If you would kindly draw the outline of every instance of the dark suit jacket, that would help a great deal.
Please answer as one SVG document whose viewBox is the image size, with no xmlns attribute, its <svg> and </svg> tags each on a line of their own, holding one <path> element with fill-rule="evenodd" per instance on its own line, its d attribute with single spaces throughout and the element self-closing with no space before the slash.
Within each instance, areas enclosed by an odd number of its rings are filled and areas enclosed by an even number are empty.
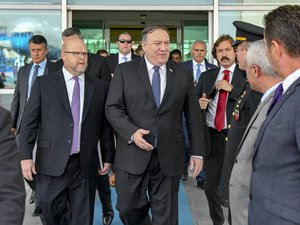
<svg viewBox="0 0 300 225">
<path fill-rule="evenodd" d="M 189 61 L 182 62 L 183 66 L 184 65 L 193 71 L 194 71 L 193 64 L 193 60 L 189 60 Z M 206 71 L 217 68 L 219 68 L 215 65 L 207 62 L 207 61 L 206 59 L 205 62 Z"/>
<path fill-rule="evenodd" d="M 20 165 L 19 156 L 19 152 L 16 144 L 14 135 L 10 131 L 12 127 L 12 122 L 10 114 L 6 109 L 0 107 L 0 181 L 0 224 L 3 225 L 22 225 L 24 215 L 25 207 L 25 195 L 26 197 L 24 182 L 22 176 Z"/>
<path fill-rule="evenodd" d="M 23 121 L 20 132 L 20 145 L 21 159 L 32 159 L 32 152 L 36 139 L 37 133 L 39 133 L 37 141 L 36 168 L 37 172 L 44 175 L 55 176 L 60 176 L 65 170 L 69 157 L 71 146 L 73 131 L 73 122 L 70 104 L 68 99 L 66 86 L 62 70 L 55 73 L 43 76 L 37 78 L 32 88 L 32 94 L 29 100 L 24 114 Z M 86 176 L 95 175 L 97 174 L 98 157 L 97 152 L 97 143 L 100 138 L 103 161 L 112 163 L 114 155 L 114 147 L 112 129 L 105 117 L 104 110 L 108 86 L 107 82 L 101 80 L 91 76 L 85 76 L 85 87 L 83 111 L 81 127 L 80 150 L 81 169 Z"/>
<path fill-rule="evenodd" d="M 110 67 L 111 73 L 112 74 L 116 73 L 115 72 L 115 70 L 117 66 L 119 63 L 118 58 L 118 54 L 112 54 L 108 56 L 107 55 L 107 60 Z M 132 59 L 133 60 L 134 60 L 138 58 L 139 58 L 141 57 L 134 54 L 131 55 Z"/>
<path fill-rule="evenodd" d="M 111 75 L 110 68 L 107 61 L 105 57 L 100 56 L 96 54 L 90 53 L 88 59 L 88 66 L 85 72 L 85 74 L 89 76 L 93 76 L 105 81 L 110 82 L 111 80 Z M 59 70 L 61 71 L 63 66 L 63 62 L 62 59 L 60 59 L 54 63 L 53 67 L 51 67 L 51 71 L 49 72 L 55 72 Z"/>
<path fill-rule="evenodd" d="M 232 91 L 232 92 L 229 93 L 226 108 L 227 124 L 230 120 L 232 115 L 232 111 L 235 103 L 237 99 L 240 95 L 242 93 L 245 81 L 245 79 L 244 75 L 237 65 L 236 65 L 231 83 L 234 87 Z M 216 68 L 205 72 L 201 75 L 196 87 L 196 92 L 199 98 L 205 93 L 208 99 L 211 95 L 215 95 L 215 90 L 214 85 L 216 81 L 220 69 Z M 211 152 L 211 147 L 209 131 L 207 127 L 208 126 L 205 126 L 205 132 L 204 130 L 206 148 L 205 156 L 209 156 Z M 206 110 L 202 110 L 203 117 L 204 121 L 204 125 L 206 125 L 206 116 Z"/>
<path fill-rule="evenodd" d="M 162 172 L 167 176 L 177 176 L 181 174 L 184 166 L 184 140 L 182 124 L 182 112 L 185 112 L 192 146 L 191 151 L 192 155 L 201 155 L 204 149 L 203 128 L 202 120 L 200 110 L 194 90 L 192 74 L 188 69 L 181 65 L 170 61 L 167 64 L 167 79 L 165 92 L 159 109 L 157 111 L 146 65 L 144 57 L 130 62 L 121 64 L 116 69 L 116 73 L 112 80 L 106 104 L 106 114 L 117 134 L 117 146 L 115 162 L 114 166 L 124 171 L 135 174 L 139 174 L 143 173 L 147 166 L 151 156 L 151 152 L 139 149 L 134 143 L 128 144 L 128 142 L 135 131 L 141 128 L 150 130 L 150 134 L 154 138 L 157 134 L 157 146 L 158 158 Z M 144 138 L 154 139 L 148 136 Z"/>
<path fill-rule="evenodd" d="M 17 77 L 17 81 L 11 106 L 12 122 L 13 120 L 12 126 L 16 129 L 17 133 L 19 132 L 22 119 L 25 107 L 27 102 L 28 88 L 28 81 L 30 73 L 31 68 L 33 63 L 31 63 L 25 65 L 19 69 Z M 44 74 L 48 74 L 50 71 L 53 64 L 50 60 L 47 60 L 47 63 L 45 69 Z"/>
<path fill-rule="evenodd" d="M 285 91 L 285 93 L 267 116 L 259 132 L 254 148 L 254 153 L 250 191 L 249 225 L 258 225 L 262 224 L 271 225 L 275 224 L 288 225 L 300 224 L 300 215 L 299 211 L 300 207 L 300 147 L 300 119 L 299 115 L 300 111 L 300 77 Z"/>
</svg>

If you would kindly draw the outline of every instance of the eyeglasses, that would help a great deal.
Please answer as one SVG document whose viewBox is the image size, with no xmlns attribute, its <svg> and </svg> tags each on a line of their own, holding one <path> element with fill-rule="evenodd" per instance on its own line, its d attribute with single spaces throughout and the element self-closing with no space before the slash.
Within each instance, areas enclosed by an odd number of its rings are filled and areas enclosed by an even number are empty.
<svg viewBox="0 0 300 225">
<path fill-rule="evenodd" d="M 118 41 L 121 43 L 125 43 L 125 42 L 129 44 L 132 43 L 132 40 L 125 40 L 123 39 Z"/>
<path fill-rule="evenodd" d="M 71 51 L 67 51 L 63 53 L 68 53 L 73 55 L 79 58 L 84 57 L 84 58 L 89 56 L 87 55 L 90 53 L 86 52 L 81 52 Z"/>
</svg>

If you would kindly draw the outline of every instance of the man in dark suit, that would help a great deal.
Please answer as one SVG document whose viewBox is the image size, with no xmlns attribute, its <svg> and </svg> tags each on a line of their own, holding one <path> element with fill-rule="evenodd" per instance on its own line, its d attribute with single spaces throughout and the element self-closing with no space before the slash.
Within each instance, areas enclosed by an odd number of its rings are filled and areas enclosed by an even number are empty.
<svg viewBox="0 0 300 225">
<path fill-rule="evenodd" d="M 85 74 L 89 76 L 93 76 L 105 81 L 110 82 L 111 80 L 111 74 L 109 65 L 106 60 L 106 58 L 96 54 L 90 53 L 89 53 L 87 70 L 86 68 Z M 83 39 L 81 32 L 78 28 L 74 27 L 69 27 L 62 32 L 62 38 L 63 42 L 71 38 L 78 38 Z M 62 69 L 63 65 L 63 60 L 61 59 L 57 61 L 56 61 L 52 67 L 50 72 L 55 72 Z"/>
<path fill-rule="evenodd" d="M 15 135 L 11 132 L 12 122 L 10 113 L 4 108 L 0 107 L 0 178 L 1 182 L 0 187 L 0 225 L 22 225 L 24 215 L 25 207 L 25 198 L 26 194 L 20 166 L 19 161 L 19 153 L 15 139 Z"/>
<path fill-rule="evenodd" d="M 118 64 L 119 64 L 133 60 L 140 57 L 132 53 L 132 36 L 127 32 L 122 32 L 118 37 L 118 39 L 116 43 L 119 50 L 119 53 L 115 54 L 110 54 L 107 58 L 107 60 L 109 64 L 111 70 L 111 74 L 113 75 Z"/>
<path fill-rule="evenodd" d="M 228 207 L 229 181 L 232 169 L 235 159 L 237 149 L 240 142 L 251 118 L 255 111 L 260 101 L 262 94 L 256 91 L 251 88 L 248 81 L 246 81 L 243 92 L 242 93 L 237 100 L 234 106 L 230 123 L 228 126 L 228 131 L 226 147 L 222 172 L 220 183 L 220 194 L 222 197 L 222 202 L 224 206 Z M 238 63 L 240 69 L 245 73 L 245 60 L 248 48 L 251 42 L 263 39 L 263 28 L 255 25 L 240 21 L 234 21 L 233 24 L 236 28 L 236 38 L 233 46 L 235 49 L 236 56 Z M 230 223 L 230 217 L 229 220 Z"/>
<path fill-rule="evenodd" d="M 278 85 L 272 102 L 268 110 L 266 119 L 262 125 L 257 138 L 254 148 L 254 154 L 250 190 L 249 219 L 249 225 L 293 225 L 300 224 L 300 216 L 299 212 L 300 206 L 300 149 L 299 145 L 300 141 L 300 119 L 299 115 L 300 109 L 300 38 L 300 5 L 285 5 L 277 8 L 267 14 L 264 18 L 265 29 L 264 36 L 265 42 L 267 46 L 267 55 L 271 65 L 276 74 L 284 79 L 282 84 Z"/>
<path fill-rule="evenodd" d="M 236 152 L 235 161 L 232 170 L 229 186 L 229 201 L 232 224 L 247 225 L 248 223 L 248 213 L 249 197 L 250 181 L 252 165 L 252 160 L 254 149 L 254 145 L 260 128 L 264 120 L 265 120 L 267 111 L 273 99 L 275 90 L 278 85 L 278 83 L 282 81 L 272 70 L 268 61 L 263 40 L 252 42 L 248 47 L 245 65 L 248 79 L 252 89 L 264 94 L 244 133 L 244 134 Z"/>
<path fill-rule="evenodd" d="M 184 140 L 182 124 L 182 112 L 186 114 L 192 148 L 192 155 L 190 165 L 194 170 L 193 177 L 197 176 L 202 167 L 202 152 L 204 148 L 203 131 L 203 123 L 197 99 L 194 91 L 192 73 L 182 65 L 168 60 L 170 39 L 168 29 L 161 26 L 149 25 L 142 31 L 142 45 L 145 52 L 144 57 L 118 66 L 110 87 L 106 105 L 106 114 L 116 132 L 117 142 L 116 156 L 114 165 L 116 175 L 117 207 L 122 222 L 127 225 L 178 225 L 178 195 L 180 175 L 184 166 Z M 152 223 L 149 216 L 149 207 L 151 207 Z"/>
<path fill-rule="evenodd" d="M 105 117 L 104 108 L 108 84 L 92 76 L 87 76 L 83 73 L 86 69 L 88 54 L 84 42 L 77 37 L 63 42 L 61 54 L 64 64 L 63 70 L 37 78 L 32 88 L 31 96 L 26 107 L 20 132 L 21 162 L 23 176 L 30 181 L 36 173 L 36 183 L 38 199 L 38 203 L 41 208 L 41 217 L 43 224 L 91 224 L 90 214 L 94 205 L 95 196 L 90 196 L 90 184 L 98 173 L 102 174 L 107 173 L 114 156 L 114 147 L 112 129 Z M 104 166 L 100 168 L 97 147 L 99 139 L 101 144 L 101 154 Z M 32 150 L 37 140 L 37 152 L 35 164 L 32 159 Z"/>
<path fill-rule="evenodd" d="M 18 72 L 17 81 L 12 102 L 10 112 L 11 110 L 12 116 L 13 126 L 11 130 L 16 136 L 17 144 L 21 124 L 25 107 L 29 98 L 32 86 L 36 77 L 44 74 L 48 74 L 51 67 L 53 63 L 47 59 L 48 49 L 47 44 L 47 40 L 41 35 L 33 35 L 29 40 L 29 50 L 32 62 L 20 68 Z M 32 203 L 36 200 L 35 186 L 35 182 L 26 180 L 32 190 L 32 193 L 29 202 Z M 33 216 L 37 216 L 39 213 L 39 208 L 36 206 L 32 214 Z"/>
<path fill-rule="evenodd" d="M 200 99 L 199 98 L 200 107 L 202 111 L 205 125 L 205 138 L 206 150 L 204 159 L 205 161 L 205 166 L 204 168 L 206 177 L 204 187 L 209 207 L 210 215 L 214 225 L 220 225 L 224 223 L 224 219 L 219 192 L 219 184 L 222 168 L 226 143 L 225 140 L 227 133 L 227 125 L 231 117 L 231 113 L 235 102 L 238 97 L 242 92 L 245 81 L 244 75 L 235 63 L 235 55 L 233 47 L 231 46 L 234 40 L 228 35 L 223 35 L 218 38 L 213 47 L 212 53 L 220 65 L 220 68 L 209 70 L 202 74 L 196 87 L 196 91 Z"/>
<path fill-rule="evenodd" d="M 207 53 L 207 46 L 205 42 L 201 40 L 196 40 L 192 45 L 191 52 L 192 58 L 193 59 L 182 63 L 186 66 L 193 72 L 194 81 L 195 85 L 198 83 L 201 73 L 211 69 L 217 68 L 217 66 L 213 64 L 208 63 L 205 57 Z M 188 169 L 187 171 L 190 155 L 190 144 L 188 138 L 186 138 L 185 151 L 186 149 L 185 168 L 181 177 L 182 180 L 186 180 L 188 177 Z M 204 170 L 203 169 L 196 179 L 197 181 L 197 187 L 204 188 L 204 184 L 205 178 Z M 188 137 L 188 135 L 186 129 L 185 130 L 186 137 Z M 185 121 L 185 118 L 182 120 Z M 185 124 L 184 125 L 186 128 Z"/>
<path fill-rule="evenodd" d="M 102 219 L 103 225 L 109 225 L 112 223 L 114 216 L 114 212 L 112 206 L 111 193 L 108 174 L 103 174 L 97 176 L 94 184 L 95 188 L 91 188 L 91 196 L 94 196 L 95 189 L 99 190 L 98 191 L 99 195 L 102 206 Z M 89 54 L 88 61 L 88 65 L 85 74 L 88 76 L 92 76 L 107 82 L 110 83 L 111 79 L 111 75 L 109 66 L 105 58 L 96 54 Z M 73 38 L 78 38 L 84 40 L 79 29 L 75 27 L 69 27 L 62 32 L 62 38 L 63 42 L 69 40 Z M 55 71 L 62 70 L 63 66 L 63 59 L 56 61 L 52 70 Z M 92 210 L 91 217 L 93 217 L 93 212 Z"/>
</svg>

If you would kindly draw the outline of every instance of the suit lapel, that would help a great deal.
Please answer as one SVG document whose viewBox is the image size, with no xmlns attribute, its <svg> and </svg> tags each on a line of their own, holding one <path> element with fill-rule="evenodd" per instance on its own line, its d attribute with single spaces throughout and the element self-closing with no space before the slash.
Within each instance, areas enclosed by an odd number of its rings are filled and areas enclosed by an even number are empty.
<svg viewBox="0 0 300 225">
<path fill-rule="evenodd" d="M 284 103 L 289 97 L 291 95 L 295 92 L 295 90 L 296 86 L 300 85 L 300 78 L 298 78 L 288 89 L 283 95 L 280 100 L 276 103 L 267 117 L 260 130 L 258 136 L 257 140 L 255 144 L 255 148 L 254 157 L 255 157 L 258 147 L 261 141 L 267 127 L 270 122 Z"/>
<path fill-rule="evenodd" d="M 176 71 L 172 64 L 171 64 L 168 62 L 166 66 L 166 88 L 161 102 L 161 106 L 163 104 L 167 96 L 170 92 L 172 89 L 172 87 L 174 83 L 176 75 Z"/>
<path fill-rule="evenodd" d="M 84 98 L 83 112 L 82 117 L 82 123 L 83 123 L 87 115 L 88 110 L 90 107 L 90 103 L 91 105 L 92 98 L 94 91 L 94 87 L 91 80 L 90 80 L 88 76 L 85 76 L 85 79 Z"/>
<path fill-rule="evenodd" d="M 69 117 L 72 119 L 72 116 L 71 109 L 69 101 L 68 96 L 66 85 L 62 71 L 59 72 L 54 75 L 56 76 L 55 78 L 57 82 L 56 89 L 57 87 L 57 92 L 60 99 Z"/>
<path fill-rule="evenodd" d="M 24 80 L 25 78 L 23 85 L 25 85 L 26 95 L 26 100 L 28 97 L 28 88 L 30 73 L 31 68 L 33 63 L 30 63 L 30 65 L 29 63 L 25 69 Z"/>
<path fill-rule="evenodd" d="M 153 104 L 155 104 L 154 96 L 153 95 L 152 88 L 151 86 L 148 72 L 145 60 L 143 57 L 141 60 L 138 60 L 137 73 L 143 84 L 148 94 L 153 101 Z"/>
<path fill-rule="evenodd" d="M 249 131 L 260 112 L 263 107 L 271 101 L 272 98 L 273 100 L 274 94 L 275 91 L 273 91 L 265 100 L 258 105 L 257 109 L 251 118 L 251 119 L 245 131 L 241 141 L 240 142 L 240 143 L 237 150 L 236 155 L 237 156 L 243 143 L 245 139 L 248 134 Z"/>
<path fill-rule="evenodd" d="M 216 82 L 217 76 L 218 78 L 219 71 L 220 69 L 216 70 L 214 70 L 212 74 L 207 74 L 206 78 L 207 80 L 207 86 L 208 87 L 204 87 L 205 89 L 208 88 L 207 89 L 206 93 L 205 90 L 203 93 L 205 93 L 209 96 L 211 96 L 213 89 L 214 91 L 214 86 Z"/>
<path fill-rule="evenodd" d="M 239 88 L 243 89 L 244 87 L 245 80 L 241 71 L 238 66 L 237 64 L 234 71 L 231 83 L 235 88 L 233 89 Z M 234 92 L 230 92 L 229 97 L 234 94 Z M 239 93 L 243 90 L 241 90 L 238 91 Z"/>
</svg>

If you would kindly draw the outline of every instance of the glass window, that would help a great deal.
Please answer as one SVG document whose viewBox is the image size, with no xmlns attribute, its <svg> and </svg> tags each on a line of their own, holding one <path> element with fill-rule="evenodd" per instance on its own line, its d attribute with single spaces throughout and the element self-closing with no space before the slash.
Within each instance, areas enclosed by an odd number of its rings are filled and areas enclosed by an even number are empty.
<svg viewBox="0 0 300 225">
<path fill-rule="evenodd" d="M 236 35 L 236 29 L 232 23 L 236 20 L 238 20 L 254 24 L 259 26 L 264 27 L 262 23 L 264 15 L 268 13 L 268 11 L 221 11 L 219 14 L 219 35 L 226 34 L 230 34 L 234 39 Z"/>
<path fill-rule="evenodd" d="M 149 1 L 133 0 L 122 1 L 121 5 L 119 0 L 100 0 L 102 1 L 96 0 L 68 0 L 68 4 L 72 4 L 97 5 L 119 5 L 117 6 L 123 5 L 127 6 L 138 5 L 142 5 L 161 6 L 169 5 L 174 6 L 185 6 L 212 5 L 213 0 L 191 0 L 187 1 L 177 0 L 168 0 L 164 1 L 158 0 L 152 0 L 150 4 Z"/>
<path fill-rule="evenodd" d="M 61 34 L 61 11 L 59 10 L 6 10 L 1 10 L 0 19 L 0 68 L 1 78 L 4 82 L 5 88 L 14 88 L 18 69 L 26 63 L 31 61 L 28 46 L 28 41 L 31 36 L 35 34 L 41 34 L 47 39 L 49 51 L 48 56 L 49 60 L 57 60 L 60 56 Z"/>
<path fill-rule="evenodd" d="M 208 21 L 185 21 L 184 26 L 184 33 L 183 38 L 184 36 L 183 49 L 182 55 L 183 57 L 183 61 L 186 61 L 191 59 L 191 48 L 194 41 L 199 40 L 203 40 L 207 45 L 208 47 Z M 208 51 L 206 58 L 207 56 L 208 58 L 209 52 Z"/>
<path fill-rule="evenodd" d="M 245 5 L 249 4 L 264 5 L 267 3 L 277 4 L 280 3 L 281 5 L 291 3 L 299 3 L 299 0 L 219 0 L 221 6 L 222 5 Z"/>
<path fill-rule="evenodd" d="M 20 0 L 0 0 L 0 5 L 3 4 L 27 4 L 31 3 L 42 4 L 61 4 L 61 0 L 22 0 L 24 1 Z"/>
</svg>

